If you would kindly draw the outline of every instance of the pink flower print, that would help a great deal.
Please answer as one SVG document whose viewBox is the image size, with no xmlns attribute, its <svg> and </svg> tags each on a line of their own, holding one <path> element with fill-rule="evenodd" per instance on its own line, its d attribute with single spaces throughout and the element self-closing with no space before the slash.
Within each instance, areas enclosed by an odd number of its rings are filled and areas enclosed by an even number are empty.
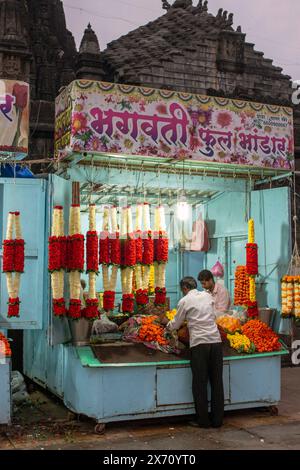
<svg viewBox="0 0 300 470">
<path fill-rule="evenodd" d="M 229 112 L 223 111 L 225 112 L 220 112 L 217 117 L 217 121 L 218 125 L 222 127 L 223 128 L 230 126 L 232 122 L 232 117 Z"/>
<path fill-rule="evenodd" d="M 78 112 L 77 112 L 73 114 L 72 121 L 72 135 L 75 135 L 80 133 L 84 133 L 87 129 L 87 119 L 85 114 Z"/>
<path fill-rule="evenodd" d="M 159 114 L 166 115 L 168 114 L 167 106 L 165 104 L 161 103 L 156 106 L 156 109 Z"/>
<path fill-rule="evenodd" d="M 88 148 L 91 150 L 96 151 L 100 149 L 102 144 L 99 138 L 95 136 L 92 136 L 90 140 L 88 142 Z"/>
</svg>

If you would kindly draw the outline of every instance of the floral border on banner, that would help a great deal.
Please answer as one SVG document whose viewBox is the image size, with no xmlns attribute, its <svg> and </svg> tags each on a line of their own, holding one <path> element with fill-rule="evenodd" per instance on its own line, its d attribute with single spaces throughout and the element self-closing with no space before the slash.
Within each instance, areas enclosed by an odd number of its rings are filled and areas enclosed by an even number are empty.
<svg viewBox="0 0 300 470">
<path fill-rule="evenodd" d="M 168 91 L 90 81 L 73 81 L 59 96 L 56 101 L 56 122 L 55 141 L 56 153 L 65 150 L 76 152 L 84 152 L 147 156 L 169 158 L 179 158 L 190 157 L 194 160 L 219 163 L 283 169 L 294 169 L 293 113 L 291 108 L 251 102 Z"/>
</svg>

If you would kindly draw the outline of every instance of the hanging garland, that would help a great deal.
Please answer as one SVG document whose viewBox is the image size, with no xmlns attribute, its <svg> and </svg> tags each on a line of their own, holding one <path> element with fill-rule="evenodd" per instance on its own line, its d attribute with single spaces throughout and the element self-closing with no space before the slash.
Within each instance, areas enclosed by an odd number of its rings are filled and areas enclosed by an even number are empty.
<svg viewBox="0 0 300 470">
<path fill-rule="evenodd" d="M 257 244 L 253 243 L 248 243 L 246 246 L 246 261 L 247 271 L 248 275 L 253 276 L 259 275 L 258 274 L 258 248 Z"/>
<path fill-rule="evenodd" d="M 24 251 L 25 243 L 22 237 L 20 222 L 20 212 L 10 212 L 8 216 L 6 238 L 3 243 L 3 270 L 6 274 L 7 282 L 7 287 L 9 296 L 8 305 L 8 317 L 19 317 L 19 312 L 20 301 L 19 296 L 21 274 L 24 272 L 25 253 Z M 13 233 L 15 230 L 15 238 L 13 238 Z"/>
<path fill-rule="evenodd" d="M 105 265 L 109 265 L 110 261 L 109 235 L 109 209 L 108 207 L 104 207 L 103 222 L 103 226 L 102 230 L 100 234 L 99 251 L 99 264 Z"/>
<path fill-rule="evenodd" d="M 61 317 L 65 315 L 66 311 L 64 295 L 64 271 L 67 266 L 67 239 L 64 235 L 64 227 L 63 206 L 55 206 L 53 210 L 52 227 L 52 232 L 48 242 L 49 253 L 48 256 L 48 270 L 51 275 L 52 299 L 53 312 L 55 316 Z"/>
<path fill-rule="evenodd" d="M 98 242 L 98 234 L 96 230 L 96 206 L 92 204 L 89 207 L 89 231 L 87 232 L 86 245 L 86 255 L 87 273 L 89 277 L 89 292 L 88 299 L 86 299 L 85 317 L 89 319 L 94 319 L 99 316 L 99 312 L 98 308 L 99 302 L 97 298 L 96 291 L 96 278 L 98 274 L 99 259 Z"/>
<path fill-rule="evenodd" d="M 166 231 L 165 214 L 163 206 L 160 206 L 155 209 L 155 229 L 154 252 L 155 283 L 155 305 L 165 305 L 166 301 L 166 294 L 167 294 L 165 286 L 166 282 L 165 278 L 166 268 L 166 264 L 168 261 L 168 237 Z"/>
<path fill-rule="evenodd" d="M 259 313 L 258 308 L 258 304 L 256 298 L 256 289 L 255 278 L 258 274 L 258 247 L 255 241 L 255 233 L 254 220 L 250 219 L 248 223 L 248 242 L 246 246 L 246 265 L 247 273 L 249 277 L 249 290 L 248 313 L 248 317 L 252 318 L 254 317 L 258 317 Z"/>
<path fill-rule="evenodd" d="M 114 206 L 110 208 L 104 207 L 102 239 L 100 242 L 103 241 L 100 250 L 101 255 L 99 260 L 102 265 L 102 271 L 104 292 L 103 297 L 103 309 L 108 312 L 114 309 L 115 303 L 115 293 L 117 281 L 117 275 L 121 259 L 121 249 L 120 238 L 118 230 L 117 215 L 117 208 Z M 111 222 L 111 233 L 109 233 L 109 217 Z"/>
<path fill-rule="evenodd" d="M 249 285 L 250 281 L 247 272 L 246 266 L 237 266 L 235 273 L 235 277 L 234 298 L 234 304 L 238 306 L 247 306 L 250 299 L 249 295 Z"/>
<path fill-rule="evenodd" d="M 72 204 L 70 212 L 68 246 L 68 263 L 69 275 L 70 293 L 69 312 L 69 317 L 73 319 L 79 319 L 82 315 L 82 308 L 80 296 L 81 292 L 81 283 L 80 278 L 84 268 L 84 237 L 81 233 L 80 205 L 76 204 Z"/>
<path fill-rule="evenodd" d="M 136 246 L 133 232 L 131 207 L 126 207 L 122 209 L 121 224 L 121 264 L 122 262 L 121 271 L 122 293 L 122 312 L 132 314 L 134 310 L 134 295 L 132 291 L 133 287 L 133 273 L 136 262 Z"/>
<path fill-rule="evenodd" d="M 135 276 L 135 282 L 136 286 L 135 293 L 135 299 L 138 306 L 143 306 L 147 305 L 149 301 L 148 292 L 148 284 L 147 280 L 148 270 L 148 266 L 143 266 L 143 247 L 144 243 L 142 227 L 143 215 L 144 217 L 144 222 L 147 218 L 147 215 L 144 215 L 146 204 L 138 204 L 136 210 L 136 228 L 135 232 L 136 244 L 136 264 L 134 272 Z M 150 218 L 149 223 L 147 227 L 149 230 L 150 226 Z M 147 206 L 149 211 L 149 204 L 148 206 Z"/>
</svg>

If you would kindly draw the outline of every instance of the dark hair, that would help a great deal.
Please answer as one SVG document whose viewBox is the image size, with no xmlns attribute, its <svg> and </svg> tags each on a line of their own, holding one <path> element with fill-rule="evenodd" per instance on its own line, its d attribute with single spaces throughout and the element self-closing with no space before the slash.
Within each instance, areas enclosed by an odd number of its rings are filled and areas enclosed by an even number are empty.
<svg viewBox="0 0 300 470">
<path fill-rule="evenodd" d="M 198 278 L 198 279 L 200 282 L 205 281 L 214 280 L 213 274 L 208 270 L 203 270 L 199 273 Z"/>
<path fill-rule="evenodd" d="M 81 286 L 83 290 L 85 289 L 87 284 L 85 280 L 83 279 L 81 279 L 80 282 L 81 282 Z"/>
<path fill-rule="evenodd" d="M 187 276 L 189 277 L 185 277 L 180 281 L 180 285 L 181 289 L 185 287 L 190 290 L 195 289 L 197 288 L 197 284 L 196 280 L 192 277 Z"/>
</svg>

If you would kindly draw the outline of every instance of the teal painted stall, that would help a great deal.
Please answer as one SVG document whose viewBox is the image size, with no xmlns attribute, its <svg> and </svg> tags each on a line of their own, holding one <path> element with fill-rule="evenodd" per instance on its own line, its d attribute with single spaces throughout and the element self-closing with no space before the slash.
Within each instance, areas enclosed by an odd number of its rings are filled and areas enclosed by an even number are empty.
<svg viewBox="0 0 300 470">
<path fill-rule="evenodd" d="M 126 184 L 134 188 L 141 184 L 141 172 L 124 168 L 121 173 L 117 168 L 84 166 L 72 164 L 61 176 L 51 175 L 48 180 L 0 180 L 0 198 L 3 216 L 0 234 L 2 240 L 6 230 L 6 215 L 9 210 L 19 210 L 22 215 L 22 223 L 26 247 L 26 271 L 22 278 L 21 296 L 22 301 L 20 318 L 8 321 L 6 317 L 7 297 L 4 274 L 0 276 L 1 299 L 0 328 L 5 330 L 15 328 L 24 329 L 24 370 L 26 375 L 61 398 L 72 411 L 90 416 L 102 423 L 114 421 L 150 417 L 174 416 L 193 413 L 191 389 L 191 374 L 188 361 L 143 363 L 135 364 L 102 364 L 94 357 L 91 348 L 76 348 L 70 343 L 71 337 L 68 321 L 54 318 L 51 311 L 50 279 L 47 270 L 47 243 L 53 205 L 60 204 L 65 207 L 66 232 L 68 224 L 68 208 L 71 202 L 71 181 L 80 181 L 83 187 L 92 175 L 94 183 L 111 185 Z M 247 236 L 247 218 L 251 215 L 255 220 L 260 263 L 258 285 L 258 294 L 261 305 L 277 309 L 274 325 L 278 330 L 280 305 L 279 279 L 286 272 L 291 251 L 290 226 L 289 187 L 255 191 L 248 179 L 215 176 L 211 177 L 195 175 L 191 172 L 185 183 L 186 191 L 202 195 L 198 202 L 194 201 L 194 214 L 201 210 L 209 229 L 211 248 L 208 253 L 182 253 L 176 243 L 171 242 L 170 259 L 167 274 L 167 288 L 173 308 L 180 297 L 178 282 L 184 274 L 196 275 L 203 267 L 211 268 L 219 258 L 225 268 L 225 283 L 232 292 L 235 266 L 245 262 L 245 244 Z M 247 357 L 224 357 L 224 375 L 226 410 L 277 404 L 280 399 L 280 353 Z M 166 190 L 178 189 L 181 184 L 180 175 L 171 173 L 158 175 L 144 172 L 142 185 L 153 188 L 159 194 Z M 87 216 L 83 214 L 83 231 L 87 230 Z M 172 212 L 167 220 L 172 228 Z M 101 280 L 99 275 L 97 290 L 101 290 Z"/>
</svg>

